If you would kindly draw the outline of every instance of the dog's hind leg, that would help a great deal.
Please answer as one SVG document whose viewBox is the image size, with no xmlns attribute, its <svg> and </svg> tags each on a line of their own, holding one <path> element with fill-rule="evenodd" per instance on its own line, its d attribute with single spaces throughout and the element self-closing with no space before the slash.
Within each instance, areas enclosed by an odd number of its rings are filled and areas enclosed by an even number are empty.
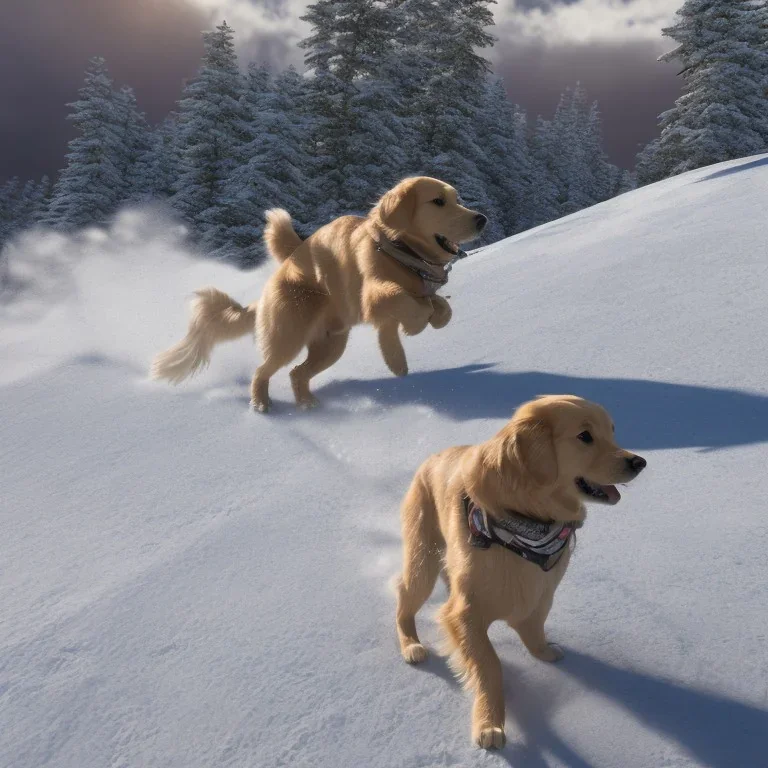
<svg viewBox="0 0 768 768">
<path fill-rule="evenodd" d="M 264 358 L 262 365 L 257 368 L 251 386 L 251 406 L 259 412 L 267 412 L 271 405 L 269 394 L 269 380 L 279 370 L 293 361 L 310 340 L 321 317 L 326 296 L 293 284 L 284 283 L 263 297 L 258 317 L 258 335 Z"/>
<path fill-rule="evenodd" d="M 404 563 L 403 572 L 397 587 L 397 602 L 396 627 L 402 656 L 408 663 L 418 663 L 426 658 L 427 652 L 418 637 L 415 624 L 415 615 L 432 593 L 441 567 L 444 541 L 439 531 L 435 504 L 421 477 L 417 474 L 404 500 L 402 510 L 402 522 L 404 553 Z"/>
<path fill-rule="evenodd" d="M 345 350 L 350 331 L 346 331 L 334 334 L 326 332 L 321 338 L 312 341 L 308 346 L 308 354 L 306 360 L 291 371 L 290 376 L 293 389 L 297 404 L 303 408 L 313 408 L 319 403 L 310 390 L 309 383 L 312 377 L 332 366 L 342 355 Z"/>
</svg>

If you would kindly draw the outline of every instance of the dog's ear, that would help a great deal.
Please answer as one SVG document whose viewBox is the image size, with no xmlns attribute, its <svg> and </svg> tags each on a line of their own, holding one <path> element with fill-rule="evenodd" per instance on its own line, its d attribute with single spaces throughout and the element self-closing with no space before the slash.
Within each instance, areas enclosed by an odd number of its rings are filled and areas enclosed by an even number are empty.
<svg viewBox="0 0 768 768">
<path fill-rule="evenodd" d="M 552 485 L 558 478 L 558 463 L 551 429 L 543 420 L 530 418 L 511 423 L 511 433 L 508 439 L 508 450 L 524 472 L 530 476 L 537 485 L 543 486 Z"/>
<path fill-rule="evenodd" d="M 378 203 L 377 208 L 380 221 L 386 228 L 399 231 L 403 231 L 408 229 L 415 215 L 417 199 L 414 183 L 403 182 L 385 194 Z"/>
</svg>

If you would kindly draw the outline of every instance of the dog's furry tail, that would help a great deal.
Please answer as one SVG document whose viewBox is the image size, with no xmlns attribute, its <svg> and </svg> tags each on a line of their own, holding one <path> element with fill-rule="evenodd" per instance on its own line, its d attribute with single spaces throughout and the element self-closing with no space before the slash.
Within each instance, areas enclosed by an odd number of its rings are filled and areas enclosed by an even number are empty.
<svg viewBox="0 0 768 768">
<path fill-rule="evenodd" d="M 152 379 L 165 379 L 174 384 L 178 383 L 191 376 L 209 364 L 212 349 L 218 343 L 239 338 L 255 330 L 257 307 L 255 302 L 244 308 L 229 296 L 213 287 L 207 287 L 197 292 L 191 306 L 191 317 L 187 335 L 181 342 L 156 356 L 151 364 L 150 375 Z"/>
<path fill-rule="evenodd" d="M 286 261 L 301 244 L 303 240 L 296 232 L 292 224 L 291 217 L 287 210 L 275 208 L 265 211 L 266 223 L 263 236 L 267 249 L 272 257 L 279 263 Z"/>
</svg>

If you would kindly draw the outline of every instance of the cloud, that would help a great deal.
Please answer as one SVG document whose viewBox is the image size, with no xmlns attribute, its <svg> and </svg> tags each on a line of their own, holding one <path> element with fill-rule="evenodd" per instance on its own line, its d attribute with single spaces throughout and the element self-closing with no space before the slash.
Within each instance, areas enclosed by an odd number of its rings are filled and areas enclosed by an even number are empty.
<svg viewBox="0 0 768 768">
<path fill-rule="evenodd" d="M 284 67 L 290 64 L 300 67 L 303 61 L 303 53 L 297 46 L 298 42 L 309 34 L 311 27 L 300 19 L 309 4 L 309 0 L 185 0 L 193 7 L 206 15 L 211 24 L 218 24 L 224 19 L 235 31 L 238 50 L 244 58 L 267 62 L 274 66 Z"/>
<path fill-rule="evenodd" d="M 670 23 L 681 0 L 499 0 L 493 8 L 496 21 L 496 32 L 501 41 L 539 39 L 551 45 L 592 42 L 658 40 L 662 28 Z M 240 46 L 252 47 L 254 42 L 268 39 L 284 44 L 287 57 L 295 61 L 300 60 L 300 54 L 290 48 L 309 33 L 309 26 L 300 20 L 310 0 L 187 0 L 191 5 L 207 14 L 212 23 L 226 19 L 238 34 Z"/>
<path fill-rule="evenodd" d="M 545 0 L 501 0 L 496 7 L 495 14 L 498 36 L 504 39 L 540 39 L 549 45 L 582 44 L 592 42 L 647 41 L 660 39 L 662 28 L 670 24 L 677 8 L 682 3 L 668 0 L 580 0 L 568 2 L 549 2 Z"/>
</svg>

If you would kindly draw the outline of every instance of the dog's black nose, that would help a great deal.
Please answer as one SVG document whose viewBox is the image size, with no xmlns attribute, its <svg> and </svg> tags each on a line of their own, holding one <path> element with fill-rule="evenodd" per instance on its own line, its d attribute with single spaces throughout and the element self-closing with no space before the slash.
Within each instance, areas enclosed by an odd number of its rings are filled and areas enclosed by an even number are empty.
<svg viewBox="0 0 768 768">
<path fill-rule="evenodd" d="M 647 461 L 643 458 L 639 456 L 635 455 L 626 459 L 627 463 L 632 471 L 637 474 L 641 472 L 647 465 Z"/>
<path fill-rule="evenodd" d="M 478 232 L 482 232 L 488 222 L 488 218 L 484 215 L 479 213 L 474 216 L 476 227 Z"/>
</svg>

